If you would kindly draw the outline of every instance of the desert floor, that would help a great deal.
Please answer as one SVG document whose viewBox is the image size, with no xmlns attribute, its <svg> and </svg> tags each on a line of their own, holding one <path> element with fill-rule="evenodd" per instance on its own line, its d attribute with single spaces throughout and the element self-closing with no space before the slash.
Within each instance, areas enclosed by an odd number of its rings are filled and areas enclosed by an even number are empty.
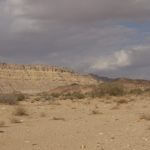
<svg viewBox="0 0 150 150">
<path fill-rule="evenodd" d="M 16 106 L 0 105 L 0 119 L 1 123 L 0 130 L 0 150 L 83 150 L 150 150 L 150 97 L 139 96 L 137 97 L 133 97 L 119 97 L 121 98 L 111 97 L 90 100 L 89 99 L 73 101 L 69 100 L 63 100 L 51 103 L 45 102 L 22 102 L 20 105 L 26 109 L 28 113 L 28 116 L 16 116 L 12 113 L 16 110 Z M 111 102 L 116 99 L 121 99 L 120 103 Z M 125 102 L 127 99 L 127 103 Z"/>
</svg>

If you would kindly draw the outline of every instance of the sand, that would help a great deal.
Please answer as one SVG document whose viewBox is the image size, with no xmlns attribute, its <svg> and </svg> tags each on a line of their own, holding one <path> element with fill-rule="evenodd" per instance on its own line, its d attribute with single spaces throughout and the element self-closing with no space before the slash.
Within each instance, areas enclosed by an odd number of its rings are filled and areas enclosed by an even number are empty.
<svg viewBox="0 0 150 150">
<path fill-rule="evenodd" d="M 132 102 L 124 103 L 119 105 L 110 101 L 119 98 L 107 98 L 111 100 L 107 102 L 103 99 L 90 99 L 73 101 L 69 100 L 64 100 L 58 101 L 54 103 L 42 102 L 37 102 L 31 103 L 31 101 L 23 102 L 19 104 L 27 110 L 28 116 L 15 116 L 13 113 L 17 106 L 0 105 L 0 120 L 1 124 L 0 131 L 0 150 L 83 150 L 150 150 L 150 120 L 141 117 L 143 113 L 149 115 L 150 109 L 150 101 L 149 97 L 144 97 L 140 96 L 130 98 Z M 15 123 L 11 121 L 15 118 L 21 122 L 19 123 Z M 124 99 L 129 99 L 129 97 L 124 97 Z M 1 125 L 3 121 L 5 124 Z"/>
</svg>

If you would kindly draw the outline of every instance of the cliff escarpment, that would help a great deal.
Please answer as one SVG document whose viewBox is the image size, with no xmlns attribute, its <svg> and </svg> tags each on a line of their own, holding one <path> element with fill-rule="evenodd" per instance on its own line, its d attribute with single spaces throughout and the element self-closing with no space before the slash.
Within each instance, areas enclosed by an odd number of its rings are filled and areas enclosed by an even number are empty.
<svg viewBox="0 0 150 150">
<path fill-rule="evenodd" d="M 95 84 L 98 82 L 90 76 L 82 75 L 73 72 L 65 68 L 56 67 L 47 65 L 21 65 L 9 64 L 1 63 L 0 66 L 0 93 L 9 93 L 15 91 L 20 91 L 24 93 L 36 93 L 50 90 L 59 86 L 62 86 L 76 83 L 79 84 L 84 85 Z"/>
</svg>

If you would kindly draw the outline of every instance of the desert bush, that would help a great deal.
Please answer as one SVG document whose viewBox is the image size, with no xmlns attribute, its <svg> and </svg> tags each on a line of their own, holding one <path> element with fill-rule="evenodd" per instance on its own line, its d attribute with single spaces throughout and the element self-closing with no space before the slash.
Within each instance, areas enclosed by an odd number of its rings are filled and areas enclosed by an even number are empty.
<svg viewBox="0 0 150 150">
<path fill-rule="evenodd" d="M 12 94 L 1 94 L 0 97 L 0 103 L 12 105 L 16 105 L 18 103 L 16 95 Z"/>
<path fill-rule="evenodd" d="M 21 101 L 25 100 L 25 95 L 21 93 L 8 93 L 6 94 L 0 94 L 0 103 L 5 104 L 14 105 L 18 104 L 19 101 Z"/>
<path fill-rule="evenodd" d="M 13 94 L 17 97 L 17 101 L 21 101 L 25 100 L 26 96 L 24 94 L 20 93 L 15 93 Z"/>
<path fill-rule="evenodd" d="M 59 98 L 61 95 L 60 93 L 51 93 L 51 97 L 55 98 Z"/>
<path fill-rule="evenodd" d="M 114 101 L 119 105 L 123 104 L 127 104 L 129 101 L 125 99 L 118 99 Z"/>
<path fill-rule="evenodd" d="M 4 121 L 0 121 L 0 127 L 4 127 L 5 126 L 5 122 Z"/>
<path fill-rule="evenodd" d="M 35 101 L 46 100 L 47 101 L 55 99 L 51 96 L 51 94 L 47 92 L 43 92 L 41 93 L 40 93 L 36 95 L 37 97 L 36 96 Z"/>
<path fill-rule="evenodd" d="M 72 99 L 70 100 L 77 99 L 84 99 L 85 97 L 85 95 L 79 92 L 74 92 L 72 93 L 67 93 L 63 95 L 63 99 Z"/>
<path fill-rule="evenodd" d="M 36 97 L 35 96 L 34 101 L 40 101 L 40 97 Z"/>
<path fill-rule="evenodd" d="M 27 116 L 28 114 L 25 108 L 21 106 L 17 106 L 19 107 L 16 107 L 14 113 L 13 114 L 17 116 Z"/>
<path fill-rule="evenodd" d="M 99 111 L 95 109 L 96 110 L 92 110 L 91 114 L 95 115 L 102 114 L 104 113 L 100 112 Z"/>
<path fill-rule="evenodd" d="M 14 117 L 10 119 L 10 122 L 13 123 L 22 123 L 22 121 L 20 119 L 16 118 L 14 118 Z"/>
<path fill-rule="evenodd" d="M 133 89 L 128 92 L 131 94 L 136 95 L 140 95 L 144 93 L 144 91 L 142 89 L 138 88 L 134 89 Z"/>
<path fill-rule="evenodd" d="M 144 92 L 149 93 L 150 93 L 150 88 L 146 88 L 144 91 Z"/>
<path fill-rule="evenodd" d="M 46 117 L 46 113 L 45 112 L 41 112 L 40 115 L 40 117 Z"/>
<path fill-rule="evenodd" d="M 89 94 L 93 97 L 100 97 L 108 95 L 111 96 L 121 96 L 125 94 L 125 91 L 123 85 L 115 83 L 103 83 L 101 84 L 97 87 L 96 87 L 94 91 L 90 93 L 92 94 Z"/>
<path fill-rule="evenodd" d="M 53 117 L 52 120 L 55 120 L 60 121 L 58 120 L 62 121 L 66 121 L 65 118 L 59 117 Z"/>
<path fill-rule="evenodd" d="M 150 121 L 150 113 L 143 113 L 140 117 L 140 119 Z"/>
</svg>

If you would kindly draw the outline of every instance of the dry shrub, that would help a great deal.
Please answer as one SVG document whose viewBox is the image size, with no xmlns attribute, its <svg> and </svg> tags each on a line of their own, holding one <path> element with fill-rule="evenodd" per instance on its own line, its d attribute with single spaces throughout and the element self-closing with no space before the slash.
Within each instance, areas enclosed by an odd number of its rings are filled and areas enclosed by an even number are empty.
<svg viewBox="0 0 150 150">
<path fill-rule="evenodd" d="M 43 92 L 41 93 L 40 93 L 36 96 L 39 96 L 34 100 L 38 100 L 37 101 L 44 99 L 43 100 L 49 101 L 53 101 L 61 96 L 61 95 L 57 93 L 53 93 Z"/>
<path fill-rule="evenodd" d="M 46 117 L 46 113 L 42 112 L 40 113 L 40 117 Z"/>
<path fill-rule="evenodd" d="M 52 120 L 58 120 L 65 121 L 65 118 L 59 117 L 53 117 Z"/>
<path fill-rule="evenodd" d="M 85 95 L 79 92 L 74 92 L 72 93 L 67 93 L 63 95 L 63 99 L 72 99 L 70 100 L 79 99 L 84 99 L 85 97 Z"/>
<path fill-rule="evenodd" d="M 10 119 L 10 122 L 13 123 L 21 123 L 23 122 L 19 119 L 14 117 Z"/>
<path fill-rule="evenodd" d="M 8 93 L 6 94 L 0 94 L 0 103 L 5 104 L 14 105 L 18 104 L 19 101 L 21 101 L 25 100 L 25 95 L 21 93 Z"/>
<path fill-rule="evenodd" d="M 28 116 L 28 114 L 25 108 L 21 106 L 19 106 L 15 108 L 14 115 L 19 116 Z"/>
<path fill-rule="evenodd" d="M 0 127 L 4 127 L 5 126 L 5 122 L 4 121 L 0 121 Z"/>
<path fill-rule="evenodd" d="M 138 88 L 134 89 L 133 89 L 129 91 L 129 94 L 138 95 L 140 95 L 144 93 L 144 91 L 142 89 Z"/>
<path fill-rule="evenodd" d="M 150 88 L 146 88 L 144 91 L 144 92 L 149 93 L 150 93 Z"/>
<path fill-rule="evenodd" d="M 34 101 L 40 101 L 40 97 L 36 97 L 35 99 L 34 97 Z"/>
<path fill-rule="evenodd" d="M 58 106 L 62 104 L 61 103 L 57 101 L 48 101 L 50 102 L 47 104 L 52 105 Z"/>
<path fill-rule="evenodd" d="M 112 110 L 118 110 L 120 108 L 120 104 L 116 103 L 117 104 L 110 109 Z"/>
<path fill-rule="evenodd" d="M 119 105 L 123 104 L 127 104 L 129 102 L 125 99 L 118 99 L 114 101 Z"/>
<path fill-rule="evenodd" d="M 92 93 L 91 91 L 91 95 L 93 98 L 96 97 L 111 96 L 122 96 L 126 93 L 125 92 L 123 85 L 116 83 L 104 83 L 100 84 L 97 88 L 96 86 L 95 91 L 94 89 Z"/>
<path fill-rule="evenodd" d="M 52 93 L 50 96 L 54 98 L 58 98 L 62 95 L 59 93 Z"/>
<path fill-rule="evenodd" d="M 91 114 L 95 115 L 102 114 L 104 113 L 97 111 L 99 110 L 92 110 Z"/>
<path fill-rule="evenodd" d="M 143 113 L 140 117 L 140 119 L 150 121 L 150 113 Z"/>
</svg>

